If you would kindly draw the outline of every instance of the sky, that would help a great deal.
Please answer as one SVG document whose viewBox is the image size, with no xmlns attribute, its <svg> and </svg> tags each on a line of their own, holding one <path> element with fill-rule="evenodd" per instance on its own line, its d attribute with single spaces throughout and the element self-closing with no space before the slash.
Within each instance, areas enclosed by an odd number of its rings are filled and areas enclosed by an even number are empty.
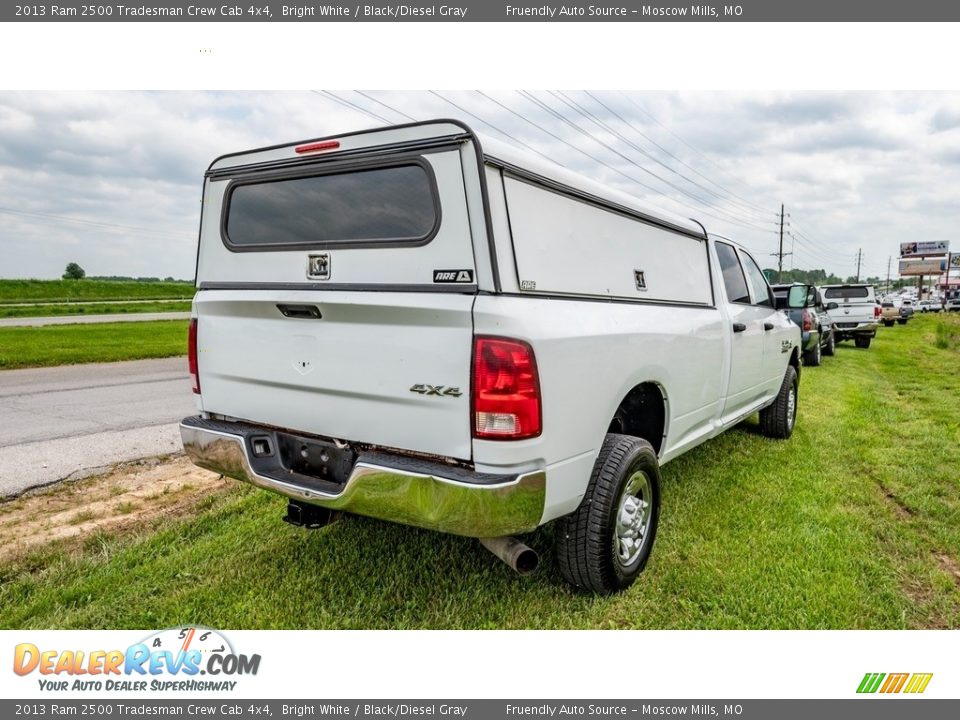
<svg viewBox="0 0 960 720">
<path fill-rule="evenodd" d="M 784 207 L 784 268 L 823 269 L 845 278 L 856 273 L 857 253 L 862 250 L 861 276 L 886 277 L 888 257 L 895 277 L 900 242 L 949 240 L 960 221 L 960 93 L 832 92 L 730 92 L 486 91 L 390 92 L 337 90 L 286 92 L 2 92 L 0 100 L 0 277 L 59 278 L 68 262 L 78 262 L 88 274 L 193 278 L 203 174 L 212 159 L 223 153 L 397 123 L 443 117 L 459 117 L 480 132 L 546 155 L 567 167 L 639 197 L 649 205 L 700 220 L 710 231 L 733 237 L 751 250 L 762 267 L 776 267 L 781 203 Z"/>
</svg>

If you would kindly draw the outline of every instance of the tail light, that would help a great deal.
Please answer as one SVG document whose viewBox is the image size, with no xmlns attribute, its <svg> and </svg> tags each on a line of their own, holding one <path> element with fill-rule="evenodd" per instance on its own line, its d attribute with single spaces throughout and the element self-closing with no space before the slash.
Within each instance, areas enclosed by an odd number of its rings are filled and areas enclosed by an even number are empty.
<svg viewBox="0 0 960 720">
<path fill-rule="evenodd" d="M 802 310 L 802 327 L 803 331 L 810 332 L 813 328 L 813 317 L 809 310 Z"/>
<path fill-rule="evenodd" d="M 881 316 L 882 312 L 881 307 L 875 305 L 874 310 L 874 317 L 877 318 Z"/>
<path fill-rule="evenodd" d="M 191 378 L 193 394 L 201 394 L 198 367 L 198 361 L 197 338 L 198 322 L 197 318 L 191 318 L 188 333 L 188 357 L 189 373 Z"/>
<path fill-rule="evenodd" d="M 517 440 L 539 436 L 542 430 L 541 399 L 536 361 L 532 347 L 523 341 L 488 337 L 475 337 L 473 357 L 472 388 L 473 436 L 479 439 Z"/>
</svg>

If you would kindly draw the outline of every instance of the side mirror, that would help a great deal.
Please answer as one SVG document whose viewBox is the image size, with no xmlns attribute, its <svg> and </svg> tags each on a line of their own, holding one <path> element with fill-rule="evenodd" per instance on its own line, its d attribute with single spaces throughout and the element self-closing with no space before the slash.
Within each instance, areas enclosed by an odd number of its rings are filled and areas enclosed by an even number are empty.
<svg viewBox="0 0 960 720">
<path fill-rule="evenodd" d="M 840 306 L 835 302 L 831 302 L 826 305 L 827 310 L 834 310 L 838 308 Z"/>
<path fill-rule="evenodd" d="M 790 309 L 800 309 L 806 307 L 807 301 L 809 294 L 809 290 L 808 286 L 800 285 L 790 286 L 787 299 L 787 304 Z"/>
</svg>

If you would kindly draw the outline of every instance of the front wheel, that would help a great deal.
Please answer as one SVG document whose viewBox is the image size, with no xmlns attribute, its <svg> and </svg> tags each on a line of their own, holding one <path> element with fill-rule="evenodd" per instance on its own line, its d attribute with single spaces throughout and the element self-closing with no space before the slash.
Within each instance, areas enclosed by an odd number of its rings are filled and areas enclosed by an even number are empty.
<svg viewBox="0 0 960 720">
<path fill-rule="evenodd" d="M 781 387 L 775 400 L 771 405 L 760 411 L 760 427 L 763 434 L 772 438 L 785 439 L 790 437 L 794 428 L 797 411 L 797 401 L 799 380 L 796 370 L 792 365 L 788 365 L 784 377 Z"/>
<path fill-rule="evenodd" d="M 660 507 L 660 471 L 656 452 L 649 442 L 638 437 L 609 433 L 605 438 L 580 507 L 572 514 L 558 520 L 556 551 L 560 573 L 574 587 L 598 593 L 609 594 L 628 588 L 644 568 L 650 556 L 657 530 Z"/>
<path fill-rule="evenodd" d="M 868 349 L 871 343 L 872 337 L 868 336 L 864 337 L 855 337 L 855 347 L 863 349 Z"/>
</svg>

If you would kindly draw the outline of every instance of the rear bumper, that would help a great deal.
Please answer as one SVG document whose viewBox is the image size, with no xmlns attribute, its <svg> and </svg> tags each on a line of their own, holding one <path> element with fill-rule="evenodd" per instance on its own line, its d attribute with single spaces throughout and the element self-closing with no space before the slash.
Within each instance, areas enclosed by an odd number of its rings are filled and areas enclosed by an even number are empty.
<svg viewBox="0 0 960 720">
<path fill-rule="evenodd" d="M 836 323 L 835 333 L 839 336 L 845 336 L 849 337 L 858 336 L 868 336 L 872 337 L 876 335 L 879 324 L 878 322 L 869 322 L 855 325 L 852 327 L 842 327 L 843 323 Z"/>
<path fill-rule="evenodd" d="M 257 472 L 254 468 L 250 436 L 270 432 L 253 425 L 206 420 L 199 417 L 188 417 L 181 422 L 180 429 L 185 453 L 199 466 L 297 500 L 328 508 L 443 532 L 472 537 L 495 537 L 532 531 L 539 525 L 543 514 L 545 495 L 545 471 L 538 471 L 512 475 L 492 475 L 476 473 L 446 464 L 382 452 L 361 452 L 345 482 L 333 489 L 331 483 L 317 482 L 288 471 Z"/>
</svg>

